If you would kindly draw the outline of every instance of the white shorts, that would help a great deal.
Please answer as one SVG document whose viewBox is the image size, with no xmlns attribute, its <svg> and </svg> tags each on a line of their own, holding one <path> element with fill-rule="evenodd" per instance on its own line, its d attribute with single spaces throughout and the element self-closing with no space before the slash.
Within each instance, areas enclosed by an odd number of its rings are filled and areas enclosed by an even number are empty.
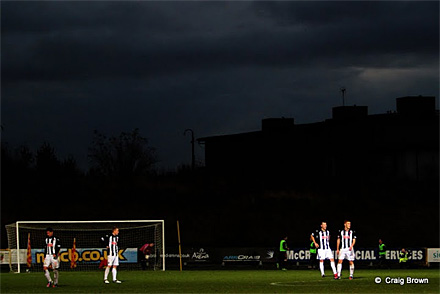
<svg viewBox="0 0 440 294">
<path fill-rule="evenodd" d="M 355 256 L 354 251 L 355 250 L 343 249 L 341 250 L 340 250 L 338 259 L 341 260 L 346 259 L 350 261 L 354 261 L 355 260 Z"/>
<path fill-rule="evenodd" d="M 49 267 L 49 265 L 52 265 L 52 269 L 58 269 L 59 267 L 59 260 L 53 257 L 53 255 L 48 255 L 50 254 L 46 255 L 44 261 L 43 266 L 45 267 Z"/>
<path fill-rule="evenodd" d="M 108 266 L 119 266 L 119 257 L 117 254 L 116 256 L 108 255 L 107 258 Z"/>
<path fill-rule="evenodd" d="M 321 260 L 330 259 L 334 259 L 333 253 L 332 253 L 331 249 L 318 249 L 317 252 L 317 259 Z"/>
</svg>

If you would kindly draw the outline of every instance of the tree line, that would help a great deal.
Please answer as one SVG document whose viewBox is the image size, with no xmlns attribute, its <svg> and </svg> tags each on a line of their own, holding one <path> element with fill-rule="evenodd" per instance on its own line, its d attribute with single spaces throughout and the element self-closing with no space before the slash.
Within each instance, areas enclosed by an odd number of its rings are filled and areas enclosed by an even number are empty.
<svg viewBox="0 0 440 294">
<path fill-rule="evenodd" d="M 149 174 L 155 172 L 155 165 L 158 161 L 155 148 L 149 146 L 148 139 L 140 135 L 140 131 L 137 128 L 130 132 L 123 132 L 117 136 L 107 136 L 95 129 L 93 140 L 89 148 L 88 156 L 90 167 L 86 173 L 99 176 L 118 177 L 129 177 Z M 9 146 L 7 142 L 2 142 L 1 146 L 2 162 L 2 167 L 11 175 L 19 175 L 23 176 L 33 172 L 33 175 L 62 177 L 63 175 L 74 176 L 84 175 L 84 172 L 80 170 L 74 157 L 70 154 L 67 158 L 61 159 L 57 157 L 55 147 L 46 141 L 37 149 L 35 153 L 31 151 L 29 147 L 25 145 L 14 147 Z"/>
</svg>

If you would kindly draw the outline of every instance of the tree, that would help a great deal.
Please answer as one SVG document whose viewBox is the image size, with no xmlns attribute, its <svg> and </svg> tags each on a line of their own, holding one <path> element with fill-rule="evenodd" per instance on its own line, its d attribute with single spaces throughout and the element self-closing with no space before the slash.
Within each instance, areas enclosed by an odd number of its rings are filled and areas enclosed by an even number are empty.
<svg viewBox="0 0 440 294">
<path fill-rule="evenodd" d="M 37 149 L 36 155 L 36 169 L 39 176 L 44 177 L 49 176 L 58 175 L 59 170 L 60 166 L 60 162 L 56 155 L 55 150 L 49 143 L 45 142 Z"/>
<path fill-rule="evenodd" d="M 2 141 L 1 146 L 1 163 L 2 177 L 4 185 L 9 186 L 22 185 L 29 178 L 32 173 L 33 169 L 34 156 L 28 147 L 24 145 L 14 149 L 15 150 L 11 150 L 8 144 Z"/>
<path fill-rule="evenodd" d="M 154 165 L 158 162 L 154 148 L 148 146 L 148 140 L 140 135 L 138 127 L 129 133 L 123 132 L 117 137 L 108 137 L 95 130 L 94 133 L 94 139 L 90 148 L 88 156 L 91 166 L 91 172 L 101 175 L 119 177 L 130 177 L 148 174 L 154 171 Z"/>
</svg>

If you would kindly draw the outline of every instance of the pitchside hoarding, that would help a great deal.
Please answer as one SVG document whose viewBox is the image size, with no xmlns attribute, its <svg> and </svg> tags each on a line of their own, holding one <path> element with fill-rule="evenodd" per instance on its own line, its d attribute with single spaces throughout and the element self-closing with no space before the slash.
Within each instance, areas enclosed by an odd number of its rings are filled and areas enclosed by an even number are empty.
<svg viewBox="0 0 440 294">
<path fill-rule="evenodd" d="M 357 261 L 374 261 L 378 259 L 378 250 L 371 248 L 363 248 L 359 249 L 355 249 L 355 257 Z M 310 260 L 310 253 L 308 249 L 297 249 L 288 250 L 287 255 L 288 260 L 297 261 L 305 261 Z M 425 248 L 415 248 L 409 250 L 409 254 L 408 256 L 409 260 L 418 261 L 425 261 Z M 386 250 L 386 260 L 399 260 L 399 256 L 400 250 L 398 249 Z M 333 254 L 336 260 L 337 259 L 336 250 L 333 250 Z"/>
<path fill-rule="evenodd" d="M 12 257 L 11 255 L 11 251 L 7 250 L 0 250 L 0 265 L 5 265 L 9 264 Z M 22 262 L 24 263 L 27 261 Z M 15 257 L 16 259 L 16 254 Z"/>
<path fill-rule="evenodd" d="M 102 248 L 76 248 L 74 255 L 74 258 L 77 263 L 99 263 L 103 260 L 107 258 L 107 250 Z M 127 248 L 125 249 L 119 249 L 119 259 L 120 263 L 138 263 L 137 252 L 138 248 Z M 32 257 L 32 264 L 42 264 L 44 261 L 44 249 L 31 249 Z M 60 255 L 59 260 L 62 262 L 69 262 L 70 264 L 72 253 L 72 249 L 60 249 Z M 26 250 L 24 250 L 24 256 L 26 256 Z"/>
<path fill-rule="evenodd" d="M 440 248 L 428 248 L 427 251 L 427 261 L 428 263 L 433 262 L 440 262 Z"/>
<path fill-rule="evenodd" d="M 199 247 L 197 248 L 182 248 L 182 261 L 186 264 L 221 264 L 234 262 L 238 264 L 243 263 L 276 263 L 278 251 L 273 248 L 205 248 Z M 74 257 L 78 264 L 84 264 L 99 263 L 108 256 L 105 248 L 77 248 Z M 409 250 L 409 260 L 415 261 L 440 262 L 440 249 L 436 248 L 414 248 Z M 310 253 L 308 249 L 300 248 L 295 248 L 287 251 L 288 262 L 308 262 L 310 259 Z M 368 248 L 355 249 L 355 256 L 357 261 L 370 262 L 375 262 L 378 258 L 378 249 Z M 138 248 L 119 249 L 119 255 L 120 263 L 138 263 Z M 166 263 L 173 264 L 179 263 L 180 257 L 177 248 L 167 248 L 165 256 Z M 44 249 L 32 249 L 31 251 L 33 264 L 42 264 L 44 260 Z M 63 263 L 69 263 L 72 255 L 72 248 L 67 249 L 61 249 L 60 260 Z M 399 260 L 399 249 L 387 250 L 386 259 L 397 261 Z M 20 263 L 26 263 L 27 249 L 20 249 Z M 4 263 L 7 263 L 6 254 L 4 254 Z M 336 252 L 332 251 L 336 259 Z M 150 258 L 156 257 L 153 253 Z M 16 259 L 12 258 L 14 264 Z"/>
</svg>

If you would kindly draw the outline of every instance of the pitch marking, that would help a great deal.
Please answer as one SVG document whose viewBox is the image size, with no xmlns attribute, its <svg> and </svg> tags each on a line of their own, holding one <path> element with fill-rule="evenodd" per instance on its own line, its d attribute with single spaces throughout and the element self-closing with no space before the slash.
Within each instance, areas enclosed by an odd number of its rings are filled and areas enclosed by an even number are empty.
<svg viewBox="0 0 440 294">
<path fill-rule="evenodd" d="M 314 284 L 315 282 L 311 283 L 310 281 L 295 281 L 291 282 L 274 282 L 270 283 L 270 285 L 277 286 L 289 287 L 296 286 L 298 284 Z M 322 280 L 318 280 L 316 282 L 325 282 Z"/>
</svg>

